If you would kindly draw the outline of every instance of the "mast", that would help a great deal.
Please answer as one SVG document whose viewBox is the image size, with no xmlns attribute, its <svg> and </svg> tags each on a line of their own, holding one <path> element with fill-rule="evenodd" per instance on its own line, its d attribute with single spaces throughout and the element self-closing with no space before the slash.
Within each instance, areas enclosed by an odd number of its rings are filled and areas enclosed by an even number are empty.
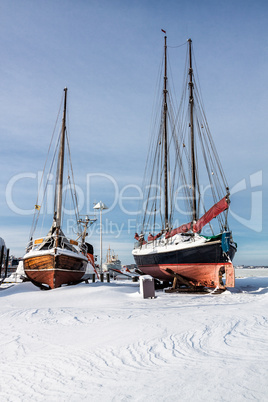
<svg viewBox="0 0 268 402">
<path fill-rule="evenodd" d="M 67 93 L 67 88 L 64 88 L 64 108 L 63 112 L 62 125 L 60 142 L 60 146 L 58 164 L 58 170 L 57 187 L 57 191 L 56 218 L 56 225 L 57 231 L 58 233 L 61 226 L 62 204 L 62 193 L 63 181 L 64 159 L 65 138 L 66 124 L 66 115 Z"/>
<path fill-rule="evenodd" d="M 164 73 L 164 88 L 163 92 L 164 98 L 164 131 L 163 135 L 164 137 L 164 188 L 165 210 L 165 228 L 167 231 L 169 227 L 168 216 L 168 171 L 167 142 L 167 91 L 167 39 L 167 35 L 163 38 L 165 39 L 164 52 L 165 56 Z"/>
<path fill-rule="evenodd" d="M 191 165 L 192 187 L 192 200 L 193 200 L 192 204 L 193 208 L 192 213 L 192 220 L 195 221 L 197 220 L 196 199 L 196 173 L 195 156 L 194 133 L 193 110 L 194 105 L 193 90 L 193 83 L 192 79 L 193 75 L 192 62 L 192 55 L 191 48 L 192 40 L 188 38 L 189 48 L 189 89 L 190 93 L 189 96 L 190 114 L 190 118 L 191 140 Z"/>
</svg>

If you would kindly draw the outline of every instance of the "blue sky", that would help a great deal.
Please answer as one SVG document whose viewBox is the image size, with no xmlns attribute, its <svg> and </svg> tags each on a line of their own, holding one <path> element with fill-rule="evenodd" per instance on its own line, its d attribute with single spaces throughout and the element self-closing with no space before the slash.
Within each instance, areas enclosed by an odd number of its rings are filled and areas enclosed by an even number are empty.
<svg viewBox="0 0 268 402">
<path fill-rule="evenodd" d="M 163 50 L 163 35 L 160 28 L 167 30 L 169 46 L 179 45 L 192 38 L 207 118 L 231 189 L 234 189 L 230 214 L 230 223 L 238 248 L 235 264 L 268 264 L 267 184 L 268 38 L 268 6 L 266 1 L 185 1 L 127 1 L 67 1 L 11 1 L 2 0 L 0 4 L 0 136 L 1 140 L 0 153 L 1 174 L 0 179 L 0 236 L 4 238 L 13 255 L 23 255 L 32 223 L 32 215 L 24 213 L 31 209 L 36 202 L 37 180 L 33 178 L 43 167 L 64 87 L 68 86 L 69 128 L 73 165 L 76 182 L 84 196 L 82 213 L 89 213 L 94 202 L 101 200 L 111 207 L 103 216 L 104 227 L 103 242 L 104 253 L 110 244 L 125 264 L 134 262 L 131 255 L 135 230 L 136 203 L 123 197 L 138 195 L 136 188 L 141 186 L 147 153 L 156 81 Z M 99 227 L 97 222 L 92 228 L 89 239 L 99 254 Z M 174 50 L 174 56 L 184 62 L 185 50 Z"/>
</svg>

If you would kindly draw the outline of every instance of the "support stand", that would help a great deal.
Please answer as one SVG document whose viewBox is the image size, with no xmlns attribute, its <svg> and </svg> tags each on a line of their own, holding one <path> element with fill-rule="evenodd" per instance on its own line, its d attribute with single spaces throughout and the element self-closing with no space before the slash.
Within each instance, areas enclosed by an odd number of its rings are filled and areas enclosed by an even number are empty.
<svg viewBox="0 0 268 402">
<path fill-rule="evenodd" d="M 184 276 L 176 273 L 170 269 L 168 267 L 165 271 L 169 274 L 173 276 L 173 284 L 171 288 L 164 289 L 166 293 L 187 293 L 204 294 L 208 293 L 219 294 L 225 291 L 225 289 L 219 289 L 212 291 L 207 288 L 203 286 L 196 286 Z"/>
</svg>

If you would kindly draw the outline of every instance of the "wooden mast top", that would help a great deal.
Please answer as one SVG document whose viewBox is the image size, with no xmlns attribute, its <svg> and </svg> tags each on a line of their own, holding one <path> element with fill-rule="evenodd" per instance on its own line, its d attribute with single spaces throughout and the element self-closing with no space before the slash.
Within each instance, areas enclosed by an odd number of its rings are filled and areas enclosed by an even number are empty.
<svg viewBox="0 0 268 402">
<path fill-rule="evenodd" d="M 167 142 L 168 144 L 167 135 L 167 82 L 167 36 L 164 37 L 165 42 L 164 49 L 165 58 L 164 71 L 164 88 L 163 92 L 164 98 L 164 111 L 163 109 L 164 117 L 164 134 L 163 132 L 164 138 L 164 183 L 165 215 L 165 230 L 169 229 L 168 205 L 168 169 Z"/>
<path fill-rule="evenodd" d="M 59 228 L 61 227 L 62 204 L 62 193 L 63 181 L 64 159 L 65 138 L 66 124 L 66 115 L 67 93 L 67 88 L 64 88 L 64 106 L 62 122 L 61 136 L 60 143 L 59 157 L 58 164 L 58 168 L 57 189 L 57 194 L 56 215 L 56 227 Z"/>
<path fill-rule="evenodd" d="M 193 110 L 194 106 L 193 89 L 193 78 L 192 59 L 192 55 L 191 48 L 192 40 L 188 38 L 189 48 L 189 90 L 190 94 L 189 94 L 190 116 L 190 121 L 191 143 L 191 161 L 192 183 L 192 201 L 193 199 L 192 208 L 193 206 L 192 215 L 192 220 L 195 221 L 197 220 L 196 196 L 196 172 L 195 155 L 194 132 Z"/>
</svg>

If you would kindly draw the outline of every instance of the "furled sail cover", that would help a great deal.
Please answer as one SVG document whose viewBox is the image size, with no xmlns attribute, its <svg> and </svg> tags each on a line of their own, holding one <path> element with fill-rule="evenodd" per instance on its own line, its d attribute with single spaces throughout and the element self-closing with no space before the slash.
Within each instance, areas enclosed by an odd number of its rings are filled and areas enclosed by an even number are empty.
<svg viewBox="0 0 268 402">
<path fill-rule="evenodd" d="M 214 218 L 227 209 L 228 209 L 229 205 L 229 201 L 227 197 L 224 197 L 217 203 L 208 210 L 193 226 L 193 231 L 196 232 L 200 232 L 204 226 L 208 223 Z"/>
<path fill-rule="evenodd" d="M 179 227 L 174 229 L 170 232 L 167 232 L 165 238 L 173 237 L 175 235 L 179 233 L 187 233 L 190 229 L 191 231 L 192 225 L 191 221 L 190 223 L 184 224 Z"/>
<path fill-rule="evenodd" d="M 150 233 L 148 236 L 148 241 L 153 241 L 160 237 L 162 235 L 162 231 L 160 232 L 156 235 L 155 236 Z"/>
<path fill-rule="evenodd" d="M 224 197 L 217 203 L 208 210 L 197 222 L 192 224 L 192 222 L 185 224 L 184 224 L 177 228 L 172 230 L 172 231 L 167 233 L 165 237 L 168 238 L 174 236 L 175 234 L 182 233 L 186 233 L 192 229 L 195 233 L 201 231 L 204 226 L 208 223 L 214 218 L 227 209 L 228 209 L 229 205 L 229 201 L 228 197 Z"/>
</svg>

